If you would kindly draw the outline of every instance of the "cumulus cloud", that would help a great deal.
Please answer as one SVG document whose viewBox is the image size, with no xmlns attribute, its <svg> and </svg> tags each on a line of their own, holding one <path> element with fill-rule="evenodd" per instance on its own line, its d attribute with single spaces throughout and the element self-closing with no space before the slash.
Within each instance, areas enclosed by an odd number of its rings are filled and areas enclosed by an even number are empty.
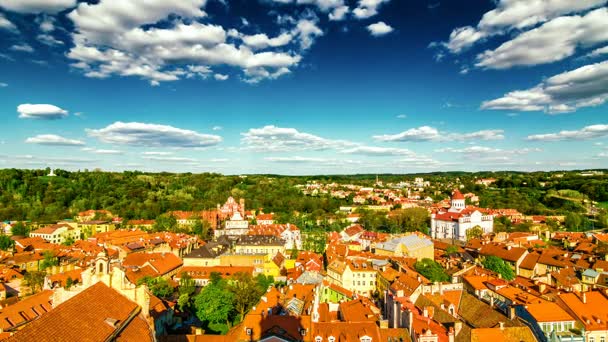
<svg viewBox="0 0 608 342">
<path fill-rule="evenodd" d="M 359 19 L 364 19 L 369 18 L 378 14 L 378 9 L 381 5 L 390 1 L 391 0 L 359 0 L 358 5 L 353 11 L 354 16 Z"/>
<path fill-rule="evenodd" d="M 349 7 L 344 5 L 345 6 L 340 6 L 335 8 L 329 15 L 329 19 L 333 21 L 340 21 L 344 19 L 349 12 L 350 11 Z"/>
<path fill-rule="evenodd" d="M 513 30 L 522 30 L 564 15 L 572 13 L 579 13 L 590 9 L 599 7 L 605 4 L 607 0 L 581 0 L 577 1 L 565 0 L 498 0 L 496 8 L 484 14 L 482 18 L 476 27 L 470 26 L 461 27 L 454 29 L 451 33 L 448 42 L 441 44 L 453 53 L 460 53 L 476 43 L 492 36 L 506 34 Z"/>
<path fill-rule="evenodd" d="M 488 50 L 478 55 L 476 66 L 484 68 L 497 69 L 503 69 L 515 66 L 527 66 L 548 63 L 558 61 L 574 55 L 578 47 L 587 47 L 608 41 L 608 8 L 601 8 L 590 12 L 583 16 L 578 15 L 559 17 L 547 22 L 541 26 L 523 33 L 504 43 L 494 50 Z"/>
<path fill-rule="evenodd" d="M 462 133 L 440 132 L 437 128 L 428 126 L 422 126 L 417 128 L 412 128 L 397 134 L 387 135 L 377 135 L 372 137 L 376 140 L 387 142 L 413 142 L 436 141 L 455 141 L 478 140 L 499 140 L 504 139 L 504 131 L 499 129 L 487 130 L 483 130 L 466 133 Z"/>
<path fill-rule="evenodd" d="M 402 156 L 404 155 L 409 156 L 413 156 L 416 154 L 412 151 L 407 149 L 387 147 L 365 146 L 357 146 L 357 147 L 346 149 L 340 151 L 341 153 L 352 154 L 357 154 L 369 156 Z"/>
<path fill-rule="evenodd" d="M 302 5 L 312 5 L 317 7 L 321 11 L 326 13 L 329 12 L 328 16 L 329 20 L 338 21 L 344 19 L 349 10 L 348 6 L 346 6 L 344 0 L 271 0 L 276 3 L 287 4 L 294 3 Z"/>
<path fill-rule="evenodd" d="M 105 143 L 130 145 L 139 146 L 155 146 L 178 147 L 205 147 L 219 144 L 222 140 L 221 136 L 207 134 L 203 134 L 190 130 L 182 129 L 166 125 L 132 122 L 122 122 L 118 121 L 102 129 L 86 129 L 88 135 L 97 139 Z"/>
<path fill-rule="evenodd" d="M 532 88 L 525 90 L 518 90 L 507 93 L 503 97 L 483 102 L 481 106 L 482 109 L 528 111 L 544 111 L 548 113 L 559 113 L 572 112 L 582 107 L 597 106 L 603 104 L 608 98 L 608 61 L 591 64 L 553 76 Z"/>
<path fill-rule="evenodd" d="M 251 128 L 248 132 L 242 133 L 241 143 L 248 149 L 259 151 L 277 152 L 311 150 L 323 150 L 339 148 L 353 147 L 358 144 L 343 140 L 335 140 L 323 138 L 309 133 L 301 132 L 294 128 L 284 128 L 270 125 L 259 128 Z"/>
<path fill-rule="evenodd" d="M 43 134 L 28 138 L 24 141 L 27 143 L 55 146 L 80 146 L 85 145 L 83 141 L 73 139 L 69 139 L 58 135 L 52 134 Z"/>
<path fill-rule="evenodd" d="M 576 140 L 586 140 L 590 139 L 608 137 L 608 124 L 598 124 L 584 127 L 578 130 L 565 130 L 555 133 L 550 133 L 531 135 L 527 137 L 527 140 L 532 141 L 553 141 Z"/>
<path fill-rule="evenodd" d="M 68 116 L 68 111 L 54 105 L 48 104 L 22 104 L 17 107 L 17 111 L 19 114 L 19 118 L 28 119 L 40 119 L 51 120 L 64 118 Z"/>
<path fill-rule="evenodd" d="M 53 14 L 69 8 L 75 7 L 77 0 L 0 0 L 0 7 L 10 11 L 21 13 L 46 13 Z"/>
<path fill-rule="evenodd" d="M 243 72 L 244 79 L 253 83 L 266 79 L 273 79 L 289 73 L 301 60 L 302 51 L 308 49 L 323 32 L 317 25 L 317 18 L 311 15 L 290 22 L 291 28 L 272 38 L 265 33 L 245 34 L 233 29 L 226 30 L 220 25 L 202 23 L 188 19 L 204 17 L 206 13 L 200 8 L 205 5 L 206 0 L 192 0 L 173 2 L 158 0 L 135 0 L 127 2 L 117 2 L 110 0 L 102 0 L 96 4 L 81 3 L 68 16 L 74 23 L 76 31 L 73 35 L 74 46 L 66 55 L 75 62 L 71 65 L 89 77 L 104 78 L 115 75 L 139 77 L 150 81 L 152 85 L 197 75 L 204 78 L 210 76 L 214 66 L 227 66 L 239 69 Z M 168 18 L 172 13 L 183 17 L 161 27 L 149 26 Z M 191 67 L 207 68 L 208 73 L 192 73 Z M 219 74 L 214 78 L 221 80 L 227 75 Z"/>
<path fill-rule="evenodd" d="M 371 35 L 376 36 L 376 37 L 385 35 L 392 32 L 394 30 L 393 28 L 382 21 L 376 23 L 368 25 L 367 28 Z"/>
</svg>

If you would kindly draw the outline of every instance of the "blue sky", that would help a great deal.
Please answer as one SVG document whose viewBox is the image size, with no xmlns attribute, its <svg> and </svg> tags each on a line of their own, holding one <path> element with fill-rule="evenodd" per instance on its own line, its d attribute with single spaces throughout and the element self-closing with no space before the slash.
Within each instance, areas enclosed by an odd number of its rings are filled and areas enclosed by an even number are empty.
<svg viewBox="0 0 608 342">
<path fill-rule="evenodd" d="M 605 168 L 608 163 L 608 11 L 605 0 L 530 0 L 468 1 L 466 7 L 453 1 L 341 0 L 137 0 L 80 2 L 75 0 L 0 0 L 0 112 L 4 129 L 0 139 L 0 167 L 129 170 L 195 172 L 309 174 L 338 173 L 400 173 L 455 170 L 542 170 Z"/>
</svg>

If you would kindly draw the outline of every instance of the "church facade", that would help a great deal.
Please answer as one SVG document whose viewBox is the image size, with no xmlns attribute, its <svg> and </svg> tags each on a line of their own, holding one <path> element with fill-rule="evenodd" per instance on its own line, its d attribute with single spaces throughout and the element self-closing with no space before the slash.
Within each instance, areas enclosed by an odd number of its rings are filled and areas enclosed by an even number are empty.
<svg viewBox="0 0 608 342">
<path fill-rule="evenodd" d="M 467 207 L 465 203 L 465 197 L 461 194 L 459 190 L 455 190 L 452 195 L 450 207 L 448 210 L 440 210 L 431 215 L 431 230 L 430 228 L 431 237 L 435 239 L 454 239 L 466 241 L 466 232 L 470 229 L 477 226 L 481 227 L 483 234 L 493 232 L 493 215 L 486 214 L 484 209 L 471 206 Z"/>
</svg>

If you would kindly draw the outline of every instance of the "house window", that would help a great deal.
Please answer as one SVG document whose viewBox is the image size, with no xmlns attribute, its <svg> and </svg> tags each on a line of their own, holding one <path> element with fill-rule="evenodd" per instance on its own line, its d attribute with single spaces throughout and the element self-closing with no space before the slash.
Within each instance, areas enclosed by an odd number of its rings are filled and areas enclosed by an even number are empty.
<svg viewBox="0 0 608 342">
<path fill-rule="evenodd" d="M 605 336 L 601 336 L 600 338 L 600 342 L 607 342 L 605 340 Z"/>
<path fill-rule="evenodd" d="M 591 336 L 589 338 L 589 342 L 595 342 L 595 337 Z"/>
<path fill-rule="evenodd" d="M 362 342 L 372 342 L 372 341 L 371 337 L 365 336 L 363 337 L 361 337 L 360 340 Z"/>
<path fill-rule="evenodd" d="M 336 339 L 334 338 L 336 337 L 330 336 L 328 339 L 329 342 L 335 342 Z"/>
<path fill-rule="evenodd" d="M 322 337 L 321 336 L 317 336 L 316 338 L 315 336 L 315 342 L 321 342 L 322 341 Z"/>
</svg>

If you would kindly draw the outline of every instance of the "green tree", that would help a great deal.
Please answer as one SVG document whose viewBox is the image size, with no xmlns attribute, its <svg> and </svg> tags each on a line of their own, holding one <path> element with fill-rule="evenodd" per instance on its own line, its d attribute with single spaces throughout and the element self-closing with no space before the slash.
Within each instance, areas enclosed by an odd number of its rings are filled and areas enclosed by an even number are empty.
<svg viewBox="0 0 608 342">
<path fill-rule="evenodd" d="M 72 278 L 70 277 L 69 276 L 66 280 L 65 289 L 70 289 L 71 285 L 72 286 L 74 282 Z"/>
<path fill-rule="evenodd" d="M 198 236 L 203 240 L 209 240 L 210 238 L 211 229 L 211 225 L 207 220 L 201 219 L 196 219 L 192 227 L 192 233 L 196 234 Z"/>
<path fill-rule="evenodd" d="M 12 250 L 12 249 L 14 245 L 14 241 L 8 236 L 4 235 L 0 235 L 0 249 L 5 251 Z"/>
<path fill-rule="evenodd" d="M 23 284 L 31 290 L 29 291 L 33 294 L 38 292 L 43 289 L 44 281 L 46 276 L 46 272 L 42 271 L 32 271 L 30 272 L 26 272 L 23 278 Z"/>
<path fill-rule="evenodd" d="M 22 222 L 17 222 L 11 227 L 11 231 L 12 235 L 17 236 L 29 236 L 30 231 L 29 227 Z"/>
<path fill-rule="evenodd" d="M 396 233 L 420 231 L 427 234 L 430 221 L 430 216 L 428 212 L 425 208 L 408 208 L 396 211 L 391 214 L 388 220 L 389 225 L 393 228 L 390 230 Z"/>
<path fill-rule="evenodd" d="M 504 260 L 496 256 L 491 255 L 485 258 L 482 262 L 483 267 L 496 273 L 501 275 L 502 278 L 506 280 L 513 280 L 515 277 L 513 270 Z"/>
<path fill-rule="evenodd" d="M 443 267 L 438 263 L 431 259 L 425 258 L 415 263 L 414 266 L 417 272 L 433 282 L 446 282 L 450 280 L 450 278 Z"/>
<path fill-rule="evenodd" d="M 235 311 L 239 314 L 239 319 L 242 320 L 246 312 L 259 301 L 262 292 L 258 284 L 254 280 L 251 274 L 240 272 L 233 275 L 228 286 L 229 291 L 233 293 Z"/>
<path fill-rule="evenodd" d="M 451 245 L 446 248 L 446 254 L 450 254 L 457 253 L 458 251 L 458 247 L 453 245 Z"/>
<path fill-rule="evenodd" d="M 43 255 L 44 259 L 42 261 L 40 265 L 40 270 L 44 270 L 50 267 L 56 266 L 59 264 L 57 256 L 52 252 L 53 251 L 48 250 L 43 253 Z"/>
<path fill-rule="evenodd" d="M 467 230 L 466 231 L 466 237 L 467 241 L 476 238 L 480 238 L 483 234 L 483 229 L 478 225 L 475 226 Z"/>
<path fill-rule="evenodd" d="M 191 295 L 195 292 L 196 286 L 194 279 L 186 272 L 181 272 L 178 290 L 179 295 L 178 304 L 181 310 L 183 311 L 190 306 Z"/>
<path fill-rule="evenodd" d="M 169 283 L 167 279 L 160 277 L 155 277 L 145 276 L 137 281 L 137 285 L 141 285 L 143 284 L 147 285 L 148 289 L 156 296 L 162 298 L 169 298 L 173 294 L 174 290 L 172 286 Z"/>
<path fill-rule="evenodd" d="M 176 230 L 177 226 L 177 221 L 175 217 L 171 215 L 168 215 L 164 214 L 157 217 L 153 226 L 153 230 L 157 232 L 167 231 L 169 232 L 173 232 Z"/>
<path fill-rule="evenodd" d="M 576 230 L 578 231 L 581 226 L 582 222 L 582 218 L 579 214 L 572 212 L 570 212 L 566 215 L 564 224 L 565 224 L 567 230 Z"/>
<path fill-rule="evenodd" d="M 234 294 L 230 291 L 226 291 L 220 284 L 209 284 L 195 297 L 194 304 L 196 310 L 196 314 L 199 319 L 204 322 L 219 323 L 224 323 L 229 324 L 230 318 L 234 312 Z"/>
<path fill-rule="evenodd" d="M 62 244 L 62 245 L 66 246 L 70 246 L 74 244 L 75 242 L 74 238 L 72 236 L 68 236 L 70 237 L 66 238 Z"/>
</svg>

